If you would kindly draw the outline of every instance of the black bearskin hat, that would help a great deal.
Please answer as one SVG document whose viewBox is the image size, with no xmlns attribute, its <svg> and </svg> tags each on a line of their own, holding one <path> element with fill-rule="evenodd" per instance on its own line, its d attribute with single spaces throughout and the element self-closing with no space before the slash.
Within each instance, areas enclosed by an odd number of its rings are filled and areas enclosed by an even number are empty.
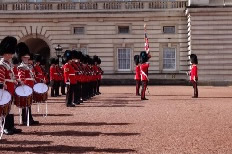
<svg viewBox="0 0 232 154">
<path fill-rule="evenodd" d="M 15 49 L 17 44 L 17 39 L 14 37 L 8 36 L 6 37 L 1 41 L 0 46 L 0 55 L 7 54 L 13 54 L 15 53 Z"/>
<path fill-rule="evenodd" d="M 101 60 L 98 56 L 97 64 L 101 65 L 99 64 L 101 64 Z"/>
<path fill-rule="evenodd" d="M 148 56 L 146 52 L 147 51 L 142 51 L 140 54 L 140 62 L 143 63 L 147 62 L 148 60 Z"/>
<path fill-rule="evenodd" d="M 19 61 L 21 62 L 21 57 L 27 55 L 31 56 L 30 55 L 30 52 L 28 46 L 23 42 L 22 42 L 18 44 L 16 48 L 16 53 Z"/>
<path fill-rule="evenodd" d="M 59 64 L 59 59 L 57 57 L 55 60 L 55 64 Z"/>
<path fill-rule="evenodd" d="M 37 54 L 35 54 L 34 57 L 35 62 L 40 62 L 40 64 L 42 59 L 41 55 Z"/>
<path fill-rule="evenodd" d="M 94 63 L 97 63 L 99 58 L 97 57 L 99 56 L 94 55 L 93 58 Z"/>
<path fill-rule="evenodd" d="M 15 57 L 12 57 L 12 62 L 14 65 L 19 64 L 19 62 L 17 58 L 18 57 L 13 56 Z"/>
<path fill-rule="evenodd" d="M 196 55 L 195 54 L 191 54 L 190 56 L 190 60 L 192 64 L 198 64 L 198 60 Z"/>
<path fill-rule="evenodd" d="M 33 61 L 34 59 L 34 54 L 32 53 L 30 53 L 30 59 L 28 59 Z"/>
<path fill-rule="evenodd" d="M 72 60 L 72 51 L 68 50 L 66 50 L 63 56 L 64 61 L 67 62 L 70 60 Z"/>
<path fill-rule="evenodd" d="M 51 64 L 49 65 L 56 64 L 56 59 L 54 58 L 50 58 L 49 63 Z"/>
<path fill-rule="evenodd" d="M 139 63 L 139 55 L 135 55 L 134 57 L 134 61 L 135 65 L 138 65 Z"/>
<path fill-rule="evenodd" d="M 82 57 L 82 52 L 80 51 L 72 50 L 72 58 L 75 59 L 81 59 Z"/>
<path fill-rule="evenodd" d="M 88 59 L 87 55 L 83 55 L 82 60 L 81 58 L 81 62 L 84 64 L 87 64 L 88 60 Z"/>
</svg>

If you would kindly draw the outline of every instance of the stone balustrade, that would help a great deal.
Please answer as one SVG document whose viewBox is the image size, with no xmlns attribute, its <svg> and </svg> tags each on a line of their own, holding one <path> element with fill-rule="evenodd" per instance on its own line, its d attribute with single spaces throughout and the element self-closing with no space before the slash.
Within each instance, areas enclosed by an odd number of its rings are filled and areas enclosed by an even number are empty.
<svg viewBox="0 0 232 154">
<path fill-rule="evenodd" d="M 0 3 L 0 11 L 14 11 L 29 10 L 44 11 L 48 10 L 57 11 L 63 10 L 62 11 L 68 10 L 67 11 L 89 11 L 93 10 L 96 11 L 108 11 L 113 10 L 111 11 L 119 10 L 117 11 L 135 10 L 139 10 L 170 9 L 185 9 L 187 5 L 187 0 L 166 1 L 159 0 L 157 1 L 132 1 L 128 2 L 124 1 L 118 2 L 120 1 L 111 1 L 87 2 L 39 2 L 35 3 L 27 2 L 22 2 L 10 3 L 4 2 Z"/>
</svg>

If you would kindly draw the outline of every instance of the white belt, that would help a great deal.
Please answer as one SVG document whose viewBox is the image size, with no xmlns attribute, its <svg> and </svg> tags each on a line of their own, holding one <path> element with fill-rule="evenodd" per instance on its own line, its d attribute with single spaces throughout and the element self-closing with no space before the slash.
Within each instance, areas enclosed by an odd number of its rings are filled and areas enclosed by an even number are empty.
<svg viewBox="0 0 232 154">
<path fill-rule="evenodd" d="M 35 80 L 32 78 L 25 78 L 25 80 Z"/>
<path fill-rule="evenodd" d="M 55 73 L 53 74 L 57 74 L 59 73 Z"/>
<path fill-rule="evenodd" d="M 71 75 L 76 75 L 74 74 L 68 74 Z"/>
<path fill-rule="evenodd" d="M 15 82 L 15 80 L 5 79 L 6 82 Z"/>
</svg>

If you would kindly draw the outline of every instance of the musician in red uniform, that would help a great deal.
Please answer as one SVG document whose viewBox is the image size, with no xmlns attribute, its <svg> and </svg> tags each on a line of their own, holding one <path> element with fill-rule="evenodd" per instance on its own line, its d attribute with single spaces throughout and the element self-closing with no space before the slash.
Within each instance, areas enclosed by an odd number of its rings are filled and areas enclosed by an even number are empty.
<svg viewBox="0 0 232 154">
<path fill-rule="evenodd" d="M 64 81 L 64 68 L 63 67 L 65 63 L 62 58 L 62 66 L 59 66 L 59 70 L 61 77 L 60 83 L 61 89 L 61 93 L 62 95 L 66 95 L 65 90 L 66 85 Z"/>
<path fill-rule="evenodd" d="M 17 42 L 16 38 L 8 36 L 3 39 L 0 44 L 0 54 L 3 58 L 0 61 L 0 82 L 1 88 L 3 88 L 9 92 L 12 96 L 14 95 L 15 87 L 16 83 L 17 83 L 15 79 L 14 73 L 12 70 L 11 64 L 10 63 L 14 53 L 15 53 L 15 49 L 17 44 Z M 12 114 L 8 114 L 5 118 L 5 123 L 3 133 L 7 135 L 12 135 L 17 133 L 21 133 L 22 130 L 20 129 L 16 129 L 14 126 L 14 115 Z M 13 97 L 12 98 L 13 100 Z"/>
<path fill-rule="evenodd" d="M 64 74 L 65 82 L 67 86 L 66 104 L 67 107 L 75 107 L 75 105 L 73 103 L 73 98 L 76 87 L 76 76 L 74 67 L 72 65 L 72 52 L 70 50 L 66 50 L 63 57 L 66 62 L 66 64 L 64 66 Z"/>
<path fill-rule="evenodd" d="M 41 56 L 37 54 L 34 56 L 35 58 L 34 57 L 35 61 L 34 67 L 35 73 L 35 77 L 36 83 L 46 83 L 44 73 L 42 70 L 40 63 L 41 61 Z"/>
<path fill-rule="evenodd" d="M 148 71 L 149 65 L 148 61 L 150 57 L 149 51 L 148 53 L 144 51 L 143 50 L 140 54 L 140 63 L 141 61 L 140 69 L 141 77 L 142 85 L 141 96 L 141 100 L 149 100 L 145 97 L 145 93 L 147 88 L 148 80 L 149 82 L 148 75 Z"/>
<path fill-rule="evenodd" d="M 190 75 L 190 80 L 193 86 L 194 90 L 194 96 L 191 98 L 198 98 L 198 89 L 197 85 L 198 77 L 198 70 L 197 66 L 198 62 L 197 56 L 195 54 L 191 54 L 190 56 L 191 66 L 191 71 L 187 73 L 189 74 L 187 75 Z"/>
<path fill-rule="evenodd" d="M 141 76 L 140 72 L 141 74 L 140 70 L 139 55 L 135 55 L 134 58 L 134 62 L 136 66 L 135 67 L 135 78 L 134 78 L 136 82 L 136 96 L 140 96 L 139 90 L 140 90 L 141 80 Z"/>
<path fill-rule="evenodd" d="M 97 95 L 101 94 L 100 89 L 101 82 L 102 78 L 102 76 L 104 72 L 101 68 L 100 66 L 101 62 L 101 59 L 98 57 L 97 65 L 98 69 L 97 82 Z"/>
<path fill-rule="evenodd" d="M 19 79 L 22 85 L 26 85 L 32 88 L 33 88 L 35 81 L 34 75 L 33 71 L 32 66 L 29 62 L 30 61 L 32 61 L 32 53 L 31 55 L 28 46 L 24 43 L 22 42 L 17 45 L 16 51 L 18 58 L 18 59 L 21 63 L 18 67 L 18 73 Z M 34 120 L 32 116 L 31 109 L 31 107 L 28 107 L 29 115 L 29 125 L 35 125 L 39 124 L 39 122 Z M 26 108 L 23 108 L 22 111 L 22 117 L 23 125 L 27 125 L 27 113 Z"/>
<path fill-rule="evenodd" d="M 18 75 L 18 68 L 17 68 L 19 64 L 19 62 L 17 58 L 18 57 L 14 57 L 12 58 L 13 70 L 14 76 L 17 82 L 19 78 Z"/>
<path fill-rule="evenodd" d="M 55 58 L 51 58 L 50 61 L 51 66 L 50 67 L 50 76 L 51 92 L 51 97 L 55 97 L 59 96 L 59 79 L 58 72 L 56 66 L 56 60 Z"/>
</svg>

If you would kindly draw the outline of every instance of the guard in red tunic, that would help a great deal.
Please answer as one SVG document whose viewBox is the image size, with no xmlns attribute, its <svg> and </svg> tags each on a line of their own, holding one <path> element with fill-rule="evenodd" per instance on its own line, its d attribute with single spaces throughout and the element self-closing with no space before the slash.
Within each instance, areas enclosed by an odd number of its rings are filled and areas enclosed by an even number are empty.
<svg viewBox="0 0 232 154">
<path fill-rule="evenodd" d="M 22 85 L 23 84 L 24 84 L 32 88 L 34 88 L 33 87 L 35 83 L 34 72 L 32 68 L 32 64 L 31 64 L 28 62 L 33 60 L 29 60 L 32 58 L 28 46 L 24 43 L 22 42 L 17 45 L 16 51 L 18 58 L 18 59 L 21 63 L 18 67 L 18 73 L 19 79 Z M 29 120 L 29 125 L 35 125 L 39 124 L 39 122 L 34 120 L 33 119 L 31 111 L 31 107 L 29 107 L 29 116 L 30 122 Z M 22 117 L 23 125 L 27 125 L 27 115 L 26 108 L 23 108 L 22 111 Z"/>
<path fill-rule="evenodd" d="M 101 94 L 100 89 L 101 82 L 102 78 L 102 76 L 104 72 L 101 68 L 100 66 L 101 62 L 101 60 L 98 56 L 97 65 L 98 69 L 97 80 L 97 95 L 100 95 Z"/>
<path fill-rule="evenodd" d="M 145 97 L 145 93 L 147 88 L 148 80 L 149 82 L 148 75 L 148 71 L 149 65 L 148 61 L 150 57 L 150 54 L 144 51 L 143 50 L 140 54 L 140 60 L 141 64 L 140 66 L 140 70 L 142 85 L 141 96 L 141 100 L 149 100 Z"/>
<path fill-rule="evenodd" d="M 59 79 L 60 81 L 58 74 L 58 72 L 56 66 L 56 60 L 55 58 L 51 58 L 50 61 L 51 66 L 50 67 L 50 77 L 51 93 L 51 97 L 55 97 L 59 96 Z"/>
<path fill-rule="evenodd" d="M 135 67 L 135 78 L 134 78 L 136 82 L 136 96 L 140 96 L 139 90 L 140 92 L 141 78 L 141 74 L 139 73 L 141 73 L 140 69 L 139 56 L 140 55 L 135 55 L 134 58 L 134 62 L 136 66 Z"/>
<path fill-rule="evenodd" d="M 8 36 L 3 39 L 0 44 L 0 54 L 3 58 L 0 61 L 0 82 L 1 88 L 3 88 L 9 92 L 12 96 L 14 95 L 15 88 L 16 82 L 17 84 L 14 74 L 13 69 L 10 62 L 15 52 L 15 47 L 16 49 L 17 42 L 16 38 Z M 21 133 L 22 130 L 20 129 L 16 129 L 14 126 L 14 115 L 12 114 L 8 114 L 5 118 L 5 123 L 3 133 L 7 135 L 12 135 L 17 133 Z M 13 96 L 12 98 L 13 100 Z"/>
<path fill-rule="evenodd" d="M 18 57 L 13 57 L 12 60 L 13 68 L 13 72 L 16 80 L 18 81 L 19 77 L 18 76 L 18 68 L 17 68 L 19 64 L 19 62 L 17 58 Z"/>
<path fill-rule="evenodd" d="M 76 89 L 76 85 L 77 81 L 76 83 L 75 69 L 72 65 L 72 52 L 70 50 L 66 50 L 63 57 L 66 62 L 66 64 L 64 66 L 64 74 L 65 82 L 67 86 L 66 102 L 66 106 L 69 107 L 75 107 L 75 104 L 73 104 L 74 93 L 77 88 Z"/>
<path fill-rule="evenodd" d="M 46 83 L 44 73 L 42 70 L 41 66 L 40 65 L 41 60 L 41 56 L 37 54 L 33 57 L 35 57 L 35 63 L 34 67 L 35 73 L 35 79 L 37 83 Z"/>
<path fill-rule="evenodd" d="M 190 56 L 191 66 L 191 70 L 188 74 L 190 75 L 190 80 L 193 86 L 194 90 L 194 96 L 191 98 L 198 98 L 198 89 L 197 85 L 198 77 L 198 70 L 197 66 L 198 62 L 197 56 L 195 54 L 191 54 Z"/>
</svg>

